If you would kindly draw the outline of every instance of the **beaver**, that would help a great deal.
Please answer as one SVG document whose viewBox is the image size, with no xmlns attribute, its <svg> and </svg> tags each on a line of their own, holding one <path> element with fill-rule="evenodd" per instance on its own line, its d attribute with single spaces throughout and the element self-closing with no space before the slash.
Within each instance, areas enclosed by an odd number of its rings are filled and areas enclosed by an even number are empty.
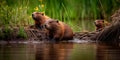
<svg viewBox="0 0 120 60">
<path fill-rule="evenodd" d="M 43 28 L 43 24 L 47 21 L 46 20 L 52 19 L 51 18 L 47 16 L 42 12 L 33 12 L 32 15 L 33 20 L 34 18 L 35 23 L 35 27 L 38 28 L 42 29 Z"/>
<path fill-rule="evenodd" d="M 95 22 L 94 22 L 96 27 L 96 31 L 100 31 L 103 30 L 104 26 L 105 28 L 104 21 L 105 20 L 95 20 Z"/>
<path fill-rule="evenodd" d="M 52 19 L 48 20 L 47 20 L 44 25 L 45 27 L 49 32 L 49 39 L 53 41 L 67 40 L 72 40 L 73 38 L 73 34 L 74 36 L 72 29 L 66 24 L 60 21 Z"/>
<path fill-rule="evenodd" d="M 94 21 L 96 27 L 96 31 L 100 31 L 104 29 L 106 26 L 110 26 L 110 23 L 104 20 L 100 19 L 96 20 L 95 19 L 95 23 Z"/>
</svg>

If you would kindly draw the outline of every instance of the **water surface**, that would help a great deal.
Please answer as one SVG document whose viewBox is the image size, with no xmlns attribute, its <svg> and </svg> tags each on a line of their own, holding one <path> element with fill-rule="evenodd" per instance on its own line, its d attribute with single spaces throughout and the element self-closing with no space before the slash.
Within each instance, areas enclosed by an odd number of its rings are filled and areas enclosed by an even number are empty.
<svg viewBox="0 0 120 60">
<path fill-rule="evenodd" d="M 23 42 L 19 43 L 4 43 L 0 44 L 0 60 L 120 60 L 120 47 L 119 45 L 115 46 L 117 45 L 108 44 L 104 44 L 88 43 L 80 43 L 66 42 L 54 43 L 50 43 L 46 42 L 48 43 L 41 42 L 37 43 L 26 42 L 22 43 Z"/>
</svg>

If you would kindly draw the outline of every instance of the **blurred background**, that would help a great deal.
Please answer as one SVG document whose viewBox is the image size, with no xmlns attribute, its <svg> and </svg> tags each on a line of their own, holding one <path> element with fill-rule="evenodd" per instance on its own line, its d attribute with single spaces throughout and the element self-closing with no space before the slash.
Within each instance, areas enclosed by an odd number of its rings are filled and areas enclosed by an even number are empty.
<svg viewBox="0 0 120 60">
<path fill-rule="evenodd" d="M 120 8 L 120 0 L 0 0 L 0 27 L 13 27 L 24 26 L 33 25 L 34 23 L 33 18 L 32 20 L 31 14 L 36 11 L 37 12 L 43 12 L 48 16 L 54 19 L 57 19 L 62 21 L 66 23 L 72 27 L 72 28 L 75 32 L 90 31 L 94 31 L 95 29 L 94 23 L 93 22 L 97 19 L 101 19 L 101 16 L 103 16 L 105 20 L 110 21 L 110 17 L 116 10 Z"/>
</svg>

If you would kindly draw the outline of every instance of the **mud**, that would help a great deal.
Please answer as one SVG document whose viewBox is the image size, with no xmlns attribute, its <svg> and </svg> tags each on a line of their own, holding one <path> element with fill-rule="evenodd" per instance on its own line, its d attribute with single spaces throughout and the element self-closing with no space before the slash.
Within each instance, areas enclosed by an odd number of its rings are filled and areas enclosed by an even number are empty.
<svg viewBox="0 0 120 60">
<path fill-rule="evenodd" d="M 19 31 L 19 28 L 15 28 L 11 29 L 13 31 L 10 33 L 11 34 L 6 37 L 5 35 L 6 38 L 2 39 L 0 37 L 0 40 L 5 40 L 9 41 L 13 40 L 22 41 L 26 40 L 35 41 L 41 41 L 45 40 L 48 41 L 48 37 L 46 31 L 44 30 L 36 29 L 32 28 L 24 27 L 24 32 L 27 36 L 27 38 L 20 37 L 17 35 Z M 74 39 L 83 40 L 91 40 L 95 41 L 96 35 L 97 34 L 100 32 L 75 32 Z M 1 30 L 4 31 L 4 29 Z M 9 37 L 8 38 L 8 36 L 9 36 Z"/>
</svg>

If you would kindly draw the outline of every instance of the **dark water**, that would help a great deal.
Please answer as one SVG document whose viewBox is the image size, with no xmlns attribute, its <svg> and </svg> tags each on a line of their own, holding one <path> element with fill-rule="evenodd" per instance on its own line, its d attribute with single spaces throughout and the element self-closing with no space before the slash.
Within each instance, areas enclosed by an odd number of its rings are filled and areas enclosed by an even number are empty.
<svg viewBox="0 0 120 60">
<path fill-rule="evenodd" d="M 4 43 L 0 44 L 0 60 L 120 60 L 120 47 L 119 45 L 109 44 L 104 44 L 88 43 L 75 43 L 69 42 L 53 43 L 55 44 L 51 43 L 43 43 L 45 42 L 35 43 L 26 42 L 22 43 Z"/>
</svg>

